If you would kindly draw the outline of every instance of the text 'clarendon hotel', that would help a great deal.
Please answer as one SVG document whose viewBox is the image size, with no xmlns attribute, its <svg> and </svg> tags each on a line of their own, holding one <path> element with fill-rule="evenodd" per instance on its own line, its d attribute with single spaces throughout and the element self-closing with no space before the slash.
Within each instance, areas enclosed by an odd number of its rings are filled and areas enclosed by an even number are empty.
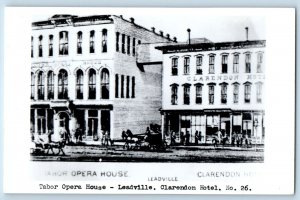
<svg viewBox="0 0 300 200">
<path fill-rule="evenodd" d="M 102 131 L 108 131 L 112 139 L 121 138 L 121 131 L 129 129 L 135 134 L 144 133 L 149 124 L 161 124 L 163 134 L 174 132 L 177 136 L 177 143 L 180 139 L 179 134 L 190 134 L 190 143 L 195 142 L 195 134 L 197 130 L 200 136 L 200 143 L 208 143 L 217 131 L 221 130 L 229 136 L 234 132 L 246 134 L 257 141 L 262 143 L 264 138 L 264 71 L 265 65 L 264 60 L 265 40 L 251 40 L 214 43 L 205 38 L 191 39 L 184 43 L 177 43 L 176 38 L 171 41 L 169 33 L 164 35 L 162 31 L 149 30 L 135 23 L 133 18 L 126 20 L 122 16 L 110 15 L 99 15 L 78 17 L 73 15 L 56 15 L 44 21 L 32 22 L 31 51 L 32 62 L 31 73 L 31 133 L 40 135 L 52 130 L 57 134 L 60 127 L 64 127 L 74 138 L 75 129 L 79 127 L 84 131 L 83 138 L 85 142 L 100 142 Z"/>
</svg>

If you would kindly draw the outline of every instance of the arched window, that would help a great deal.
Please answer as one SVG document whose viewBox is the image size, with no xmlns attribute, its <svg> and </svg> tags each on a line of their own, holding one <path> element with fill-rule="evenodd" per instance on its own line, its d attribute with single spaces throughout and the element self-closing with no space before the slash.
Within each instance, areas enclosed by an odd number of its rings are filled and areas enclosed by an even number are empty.
<svg viewBox="0 0 300 200">
<path fill-rule="evenodd" d="M 234 54 L 233 61 L 233 73 L 238 73 L 239 71 L 239 54 Z"/>
<path fill-rule="evenodd" d="M 203 57 L 201 56 L 197 56 L 196 59 L 196 74 L 200 74 L 201 76 L 202 72 L 203 68 L 202 70 Z"/>
<path fill-rule="evenodd" d="M 48 73 L 47 84 L 48 98 L 49 100 L 54 98 L 54 75 L 53 71 L 51 71 Z"/>
<path fill-rule="evenodd" d="M 107 29 L 103 29 L 102 32 L 102 52 L 107 52 Z"/>
<path fill-rule="evenodd" d="M 227 73 L 228 71 L 228 55 L 227 54 L 223 54 L 222 57 L 222 73 Z"/>
<path fill-rule="evenodd" d="M 183 87 L 183 95 L 184 93 L 183 98 L 184 96 L 183 102 L 185 105 L 189 105 L 190 103 L 190 84 L 184 84 Z"/>
<path fill-rule="evenodd" d="M 245 61 L 246 67 L 245 72 L 247 73 L 251 73 L 251 54 L 249 53 L 248 52 L 245 56 Z"/>
<path fill-rule="evenodd" d="M 221 89 L 221 102 L 222 104 L 226 104 L 227 102 L 227 83 L 222 83 L 221 85 L 220 83 Z"/>
<path fill-rule="evenodd" d="M 68 32 L 66 31 L 61 31 L 59 34 L 59 55 L 68 55 Z"/>
<path fill-rule="evenodd" d="M 82 54 L 82 33 L 80 30 L 77 34 L 77 54 Z"/>
<path fill-rule="evenodd" d="M 42 47 L 43 41 L 43 37 L 41 34 L 39 37 L 39 42 L 38 51 L 39 57 L 42 57 L 43 55 L 43 45 Z"/>
<path fill-rule="evenodd" d="M 172 84 L 171 87 L 171 105 L 177 105 L 178 101 L 177 102 L 178 98 L 178 85 L 176 84 Z"/>
<path fill-rule="evenodd" d="M 214 69 L 215 61 L 215 56 L 216 55 L 213 54 L 209 55 L 209 74 L 214 74 L 215 72 L 215 67 Z"/>
<path fill-rule="evenodd" d="M 91 31 L 90 32 L 90 53 L 95 53 L 95 41 L 94 43 L 95 37 L 95 31 L 93 30 Z"/>
<path fill-rule="evenodd" d="M 42 71 L 38 73 L 38 99 L 42 100 L 43 98 L 44 100 L 44 74 Z"/>
<path fill-rule="evenodd" d="M 76 75 L 76 99 L 83 99 L 83 74 L 82 70 L 77 70 Z"/>
<path fill-rule="evenodd" d="M 239 97 L 239 85 L 240 84 L 236 83 L 234 84 L 233 85 L 233 103 L 238 103 Z"/>
<path fill-rule="evenodd" d="M 103 69 L 101 73 L 101 98 L 104 99 L 109 99 L 109 71 L 107 69 Z"/>
<path fill-rule="evenodd" d="M 190 58 L 188 57 L 184 57 L 184 74 L 187 75 L 190 73 Z"/>
<path fill-rule="evenodd" d="M 171 68 L 172 72 L 172 75 L 178 75 L 178 58 L 172 58 L 172 70 Z"/>
<path fill-rule="evenodd" d="M 88 99 L 96 99 L 96 71 L 94 69 L 90 69 L 89 72 L 89 92 Z"/>
<path fill-rule="evenodd" d="M 59 71 L 58 78 L 58 99 L 68 99 L 68 74 L 66 70 L 62 69 Z"/>
<path fill-rule="evenodd" d="M 250 103 L 251 95 L 251 83 L 247 82 L 246 84 L 245 82 L 244 89 L 244 99 L 245 103 Z"/>
<path fill-rule="evenodd" d="M 196 96 L 195 103 L 198 104 L 202 104 L 202 84 L 198 84 L 200 83 L 196 84 L 195 83 L 196 94 L 195 98 Z"/>
<path fill-rule="evenodd" d="M 209 89 L 208 93 L 209 91 L 209 104 L 214 104 L 214 98 L 215 88 L 215 84 L 211 84 L 213 83 L 209 84 L 208 85 Z"/>
<path fill-rule="evenodd" d="M 34 99 L 35 93 L 35 87 L 34 89 L 35 85 L 35 82 L 34 73 L 31 73 L 31 99 Z"/>
</svg>

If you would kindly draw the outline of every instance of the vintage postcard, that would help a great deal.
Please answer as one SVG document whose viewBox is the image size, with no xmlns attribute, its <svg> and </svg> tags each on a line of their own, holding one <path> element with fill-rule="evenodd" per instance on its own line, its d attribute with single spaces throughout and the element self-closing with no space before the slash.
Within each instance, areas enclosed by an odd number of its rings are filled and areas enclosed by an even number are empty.
<svg viewBox="0 0 300 200">
<path fill-rule="evenodd" d="M 294 194 L 295 98 L 295 9 L 247 8 L 74 8 L 27 8 L 7 7 L 5 11 L 5 66 L 4 157 L 4 192 L 9 193 L 161 194 Z"/>
</svg>

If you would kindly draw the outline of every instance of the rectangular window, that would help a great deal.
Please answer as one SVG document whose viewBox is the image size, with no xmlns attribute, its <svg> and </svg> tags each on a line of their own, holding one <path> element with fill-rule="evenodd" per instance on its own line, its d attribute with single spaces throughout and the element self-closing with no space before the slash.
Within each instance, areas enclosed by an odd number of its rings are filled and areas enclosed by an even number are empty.
<svg viewBox="0 0 300 200">
<path fill-rule="evenodd" d="M 221 86 L 221 102 L 222 104 L 226 104 L 227 102 L 227 85 L 223 84 Z"/>
<path fill-rule="evenodd" d="M 59 34 L 59 55 L 68 55 L 68 32 L 66 31 L 61 31 Z"/>
<path fill-rule="evenodd" d="M 213 85 L 209 85 L 209 104 L 214 104 L 214 86 Z"/>
<path fill-rule="evenodd" d="M 197 74 L 201 75 L 202 73 L 202 63 L 203 59 L 202 61 L 203 57 L 202 56 L 198 56 L 197 58 L 196 56 L 196 74 Z"/>
<path fill-rule="evenodd" d="M 184 88 L 184 103 L 185 105 L 189 105 L 190 103 L 190 86 L 189 85 L 185 85 Z"/>
<path fill-rule="evenodd" d="M 132 77 L 132 86 L 131 84 L 132 88 L 131 93 L 132 91 L 131 97 L 134 98 L 135 98 L 135 77 Z"/>
<path fill-rule="evenodd" d="M 239 55 L 237 54 L 235 54 L 233 58 L 233 73 L 238 73 L 239 69 L 238 71 L 239 65 Z"/>
<path fill-rule="evenodd" d="M 124 98 L 124 83 L 125 79 L 124 81 L 124 75 L 121 75 L 121 98 Z"/>
<path fill-rule="evenodd" d="M 102 32 L 102 52 L 105 53 L 107 52 L 107 29 L 103 29 Z"/>
<path fill-rule="evenodd" d="M 125 34 L 122 34 L 122 53 L 125 53 Z"/>
<path fill-rule="evenodd" d="M 228 73 L 228 55 L 222 55 L 222 73 Z"/>
<path fill-rule="evenodd" d="M 178 75 L 178 58 L 172 58 L 172 75 Z"/>
<path fill-rule="evenodd" d="M 209 58 L 209 74 L 214 74 L 214 70 L 215 56 L 214 55 L 210 55 Z"/>
<path fill-rule="evenodd" d="M 43 36 L 39 36 L 39 44 L 38 48 L 39 52 L 38 50 L 39 54 L 38 52 L 40 58 L 41 57 L 43 56 L 43 48 L 42 44 L 43 40 Z"/>
<path fill-rule="evenodd" d="M 116 51 L 119 52 L 119 41 L 120 33 L 118 32 L 116 32 Z"/>
<path fill-rule="evenodd" d="M 49 35 L 49 56 L 53 56 L 53 35 Z"/>
<path fill-rule="evenodd" d="M 117 73 L 115 76 L 115 98 L 119 98 L 119 76 Z"/>
<path fill-rule="evenodd" d="M 171 88 L 171 104 L 173 105 L 177 105 L 177 101 L 178 97 L 177 96 L 177 92 L 178 88 L 177 85 L 172 85 Z"/>
<path fill-rule="evenodd" d="M 250 103 L 251 93 L 251 85 L 247 84 L 245 86 L 245 103 Z"/>
<path fill-rule="evenodd" d="M 247 55 L 246 53 L 245 61 L 246 67 L 245 72 L 247 73 L 251 73 L 251 55 L 249 52 Z"/>
<path fill-rule="evenodd" d="M 135 56 L 136 50 L 136 38 L 133 38 L 133 42 L 132 51 L 132 55 Z"/>
<path fill-rule="evenodd" d="M 262 83 L 257 83 L 256 88 L 257 103 L 262 103 Z"/>
<path fill-rule="evenodd" d="M 93 30 L 91 31 L 90 32 L 90 51 L 88 52 L 92 53 L 95 53 L 95 31 Z"/>
<path fill-rule="evenodd" d="M 127 36 L 127 54 L 130 54 L 130 36 Z"/>
<path fill-rule="evenodd" d="M 234 84 L 233 87 L 234 87 L 233 90 L 233 103 L 238 103 L 239 88 L 239 85 L 238 84 Z"/>
<path fill-rule="evenodd" d="M 258 53 L 257 56 L 257 73 L 262 73 L 262 69 L 263 55 L 262 53 Z"/>
<path fill-rule="evenodd" d="M 77 54 L 82 54 L 82 32 L 81 31 L 77 33 Z"/>
<path fill-rule="evenodd" d="M 33 37 L 31 37 L 31 56 L 33 59 L 34 51 L 34 46 Z"/>
<path fill-rule="evenodd" d="M 127 76 L 126 81 L 126 98 L 130 98 L 130 92 L 129 94 L 130 88 L 130 78 L 131 77 Z"/>
<path fill-rule="evenodd" d="M 196 85 L 196 102 L 195 100 L 196 104 L 202 104 L 202 86 L 200 85 Z"/>
<path fill-rule="evenodd" d="M 190 58 L 188 57 L 184 57 L 184 74 L 187 75 L 190 73 Z"/>
</svg>

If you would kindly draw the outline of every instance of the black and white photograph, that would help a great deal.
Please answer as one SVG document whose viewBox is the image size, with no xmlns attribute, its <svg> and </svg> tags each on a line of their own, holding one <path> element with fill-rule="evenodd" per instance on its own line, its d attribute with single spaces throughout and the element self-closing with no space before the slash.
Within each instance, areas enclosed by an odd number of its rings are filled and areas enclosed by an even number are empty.
<svg viewBox="0 0 300 200">
<path fill-rule="evenodd" d="M 295 116 L 295 10 L 286 8 L 143 8 L 17 7 L 6 7 L 5 12 L 5 43 L 4 148 L 4 192 L 9 193 L 120 194 L 294 194 Z"/>
</svg>

